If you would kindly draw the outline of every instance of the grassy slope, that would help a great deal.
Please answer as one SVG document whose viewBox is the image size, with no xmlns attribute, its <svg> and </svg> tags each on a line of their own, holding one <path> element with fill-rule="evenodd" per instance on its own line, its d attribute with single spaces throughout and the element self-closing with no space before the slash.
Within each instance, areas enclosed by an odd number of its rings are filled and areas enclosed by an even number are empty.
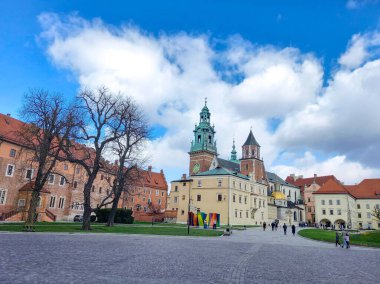
<svg viewBox="0 0 380 284">
<path fill-rule="evenodd" d="M 171 226 L 167 224 L 169 226 L 150 226 L 147 224 L 143 224 L 123 225 L 119 224 L 112 227 L 107 227 L 103 224 L 92 224 L 92 229 L 89 233 L 111 233 L 134 234 L 168 235 L 181 236 L 187 236 L 187 227 L 181 226 Z M 58 232 L 81 233 L 87 233 L 81 230 L 81 224 L 77 223 L 37 223 L 35 227 L 35 232 Z M 190 236 L 220 236 L 223 231 L 215 230 L 210 230 L 196 229 L 190 228 Z M 0 225 L 0 231 L 22 232 L 23 227 L 23 223 L 5 223 Z"/>
<path fill-rule="evenodd" d="M 368 231 L 358 234 L 350 234 L 350 243 L 353 245 L 367 246 L 374 247 L 380 247 L 380 231 Z M 298 234 L 304 237 L 312 239 L 317 240 L 335 243 L 335 233 L 334 231 L 314 229 L 305 229 L 299 231 Z"/>
</svg>

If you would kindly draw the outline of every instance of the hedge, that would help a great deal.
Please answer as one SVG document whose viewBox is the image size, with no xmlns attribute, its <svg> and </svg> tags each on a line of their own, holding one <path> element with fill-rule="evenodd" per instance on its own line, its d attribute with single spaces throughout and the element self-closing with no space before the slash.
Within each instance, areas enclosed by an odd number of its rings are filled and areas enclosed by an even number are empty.
<svg viewBox="0 0 380 284">
<path fill-rule="evenodd" d="M 115 223 L 132 224 L 134 220 L 132 216 L 132 211 L 129 209 L 123 209 L 121 208 L 116 210 L 116 212 L 114 222 Z M 106 209 L 101 209 L 96 212 L 97 220 L 97 222 L 101 223 L 105 223 L 108 221 L 108 217 L 111 211 L 111 208 L 104 208 Z"/>
</svg>

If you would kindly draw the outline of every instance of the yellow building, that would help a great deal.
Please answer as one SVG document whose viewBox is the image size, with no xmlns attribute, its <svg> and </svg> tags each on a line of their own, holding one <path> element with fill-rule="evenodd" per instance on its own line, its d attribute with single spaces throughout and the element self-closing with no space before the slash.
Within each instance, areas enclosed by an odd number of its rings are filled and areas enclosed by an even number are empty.
<svg viewBox="0 0 380 284">
<path fill-rule="evenodd" d="M 267 192 L 268 184 L 263 161 L 260 155 L 260 147 L 251 130 L 242 148 L 242 158 L 238 161 L 234 141 L 229 161 L 218 157 L 216 143 L 214 138 L 215 132 L 214 126 L 209 123 L 211 115 L 206 103 L 200 114 L 199 124 L 195 125 L 194 136 L 190 149 L 189 176 L 184 175 L 181 180 L 171 181 L 171 192 L 168 198 L 167 209 L 177 210 L 177 222 L 188 223 L 189 212 L 195 213 L 199 212 L 220 214 L 220 225 L 259 225 L 268 221 L 268 215 Z"/>
</svg>

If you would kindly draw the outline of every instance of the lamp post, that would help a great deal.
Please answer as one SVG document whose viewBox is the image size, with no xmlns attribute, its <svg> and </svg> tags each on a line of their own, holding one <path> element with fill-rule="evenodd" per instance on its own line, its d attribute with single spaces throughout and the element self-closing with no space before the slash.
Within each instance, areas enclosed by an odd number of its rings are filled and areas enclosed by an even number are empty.
<svg viewBox="0 0 380 284">
<path fill-rule="evenodd" d="M 191 194 L 190 196 L 191 185 L 189 185 L 189 196 L 188 200 L 189 198 L 188 203 L 188 223 L 187 221 L 188 225 L 188 236 L 190 233 L 190 217 L 191 201 Z"/>
</svg>

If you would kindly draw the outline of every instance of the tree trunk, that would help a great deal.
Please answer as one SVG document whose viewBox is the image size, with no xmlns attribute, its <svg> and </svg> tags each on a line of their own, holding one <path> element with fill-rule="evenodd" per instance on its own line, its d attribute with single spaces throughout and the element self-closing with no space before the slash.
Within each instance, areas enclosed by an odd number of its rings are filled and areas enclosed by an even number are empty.
<svg viewBox="0 0 380 284">
<path fill-rule="evenodd" d="M 114 226 L 114 221 L 118 204 L 121 194 L 121 193 L 122 192 L 118 191 L 115 196 L 113 201 L 111 210 L 109 215 L 108 218 L 106 226 L 110 226 L 108 227 Z"/>
<path fill-rule="evenodd" d="M 83 217 L 82 230 L 91 230 L 91 221 L 90 223 L 92 209 L 91 208 L 91 191 L 92 183 L 88 184 L 86 184 L 84 190 L 84 212 Z"/>
<path fill-rule="evenodd" d="M 34 225 L 36 218 L 36 211 L 39 199 L 39 191 L 35 189 L 33 189 L 29 207 L 27 219 L 24 226 L 24 230 L 29 232 L 33 232 L 34 230 Z"/>
</svg>

